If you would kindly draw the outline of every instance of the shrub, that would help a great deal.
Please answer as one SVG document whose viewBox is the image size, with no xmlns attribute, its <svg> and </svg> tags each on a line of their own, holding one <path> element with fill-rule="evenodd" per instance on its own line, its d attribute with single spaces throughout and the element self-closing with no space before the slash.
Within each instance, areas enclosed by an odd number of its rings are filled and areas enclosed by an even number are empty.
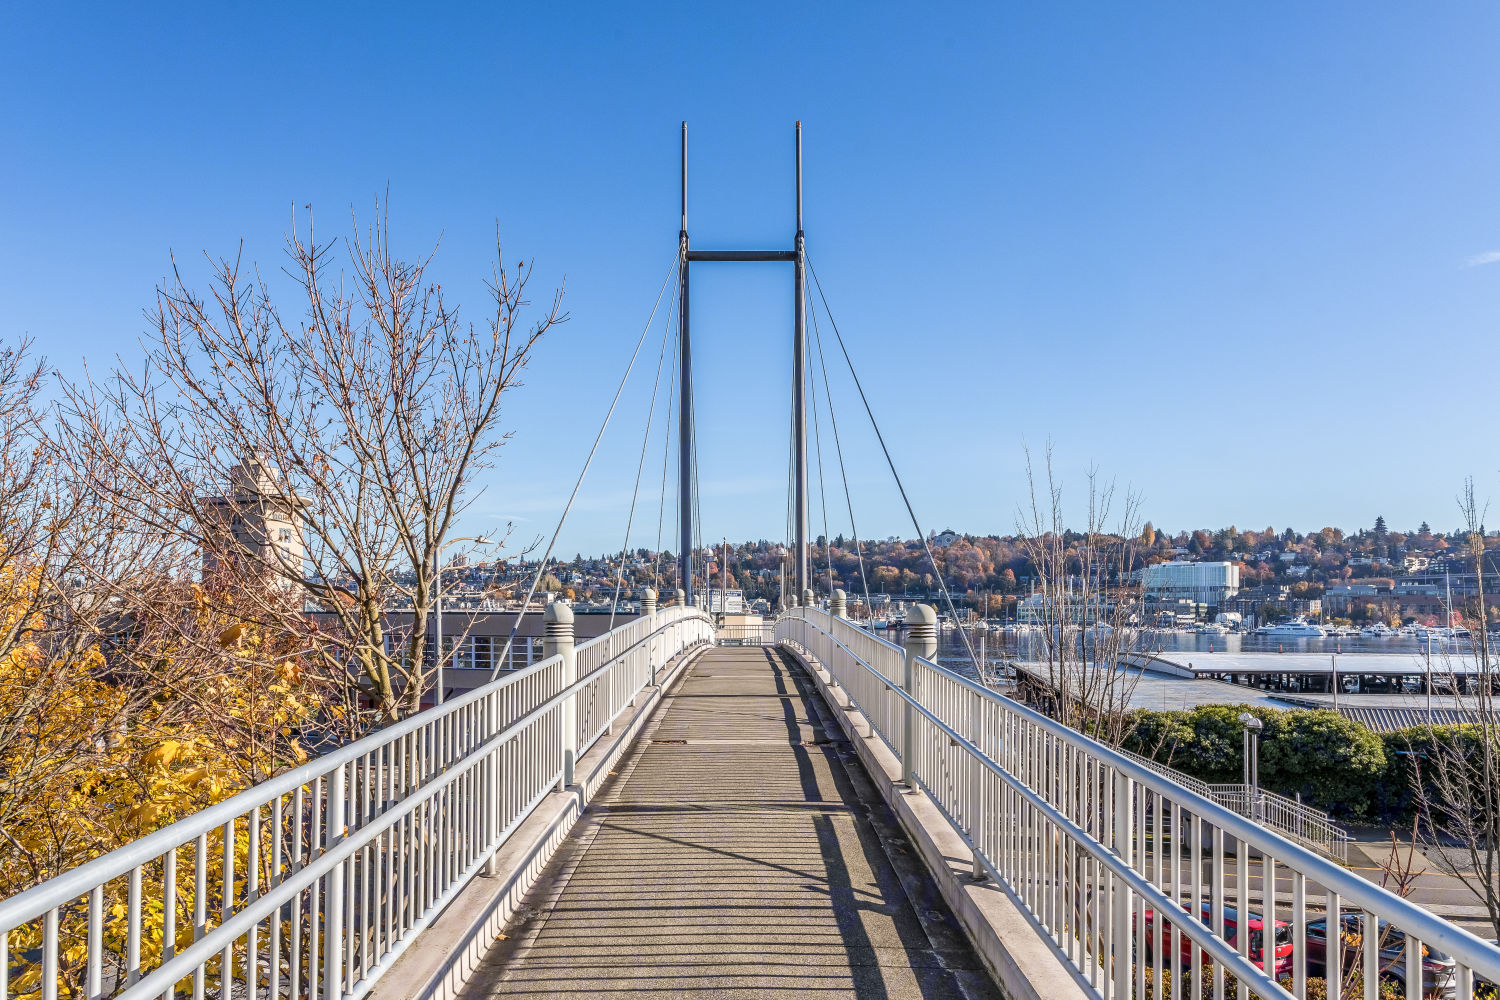
<svg viewBox="0 0 1500 1000">
<path fill-rule="evenodd" d="M 1275 709 L 1249 706 L 1209 705 L 1186 712 L 1138 712 L 1128 748 L 1210 783 L 1235 783 L 1243 779 L 1243 727 L 1238 715 L 1248 711 L 1264 724 L 1260 742 L 1260 781 L 1263 788 L 1289 796 L 1300 795 L 1310 804 L 1339 815 L 1365 818 L 1374 815 L 1381 800 L 1377 792 L 1389 779 L 1388 743 L 1360 724 L 1330 710 Z"/>
</svg>

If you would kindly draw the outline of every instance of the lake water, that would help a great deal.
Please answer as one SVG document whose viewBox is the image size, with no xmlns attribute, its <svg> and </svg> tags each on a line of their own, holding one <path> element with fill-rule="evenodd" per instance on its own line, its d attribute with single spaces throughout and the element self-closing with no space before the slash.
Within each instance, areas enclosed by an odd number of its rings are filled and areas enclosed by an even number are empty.
<svg viewBox="0 0 1500 1000">
<path fill-rule="evenodd" d="M 1422 654 L 1427 646 L 1423 641 L 1407 636 L 1381 638 L 1369 636 L 1308 638 L 1271 637 L 1236 633 L 1214 635 L 1193 633 L 1152 631 L 1140 634 L 1136 648 L 1158 652 L 1250 652 L 1369 653 L 1411 656 Z M 1042 635 L 1034 633 L 988 633 L 984 636 L 987 656 L 1029 660 L 1042 656 Z M 938 658 L 940 664 L 971 678 L 974 673 L 964 642 L 964 634 L 957 630 L 940 632 Z M 1464 653 L 1472 650 L 1469 642 L 1456 643 L 1450 640 L 1445 645 L 1448 653 Z M 879 633 L 888 640 L 900 643 L 902 633 L 894 630 Z M 978 633 L 968 633 L 968 639 L 977 654 L 980 643 Z M 1445 648 L 1444 643 L 1434 640 L 1431 647 L 1434 657 Z"/>
</svg>

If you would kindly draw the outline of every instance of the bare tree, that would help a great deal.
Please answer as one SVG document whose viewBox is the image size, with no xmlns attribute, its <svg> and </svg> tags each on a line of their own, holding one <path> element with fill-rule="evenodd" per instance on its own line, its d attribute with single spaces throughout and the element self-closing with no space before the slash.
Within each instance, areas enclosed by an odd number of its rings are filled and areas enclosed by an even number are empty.
<svg viewBox="0 0 1500 1000">
<path fill-rule="evenodd" d="M 74 473 L 124 516 L 202 552 L 203 590 L 215 605 L 288 635 L 332 677 L 347 677 L 374 707 L 374 722 L 394 720 L 414 710 L 433 662 L 427 647 L 437 564 L 459 516 L 475 500 L 477 477 L 493 465 L 508 436 L 501 428 L 502 405 L 544 333 L 563 319 L 560 288 L 532 319 L 526 294 L 531 272 L 524 263 L 508 270 L 498 244 L 488 284 L 492 305 L 478 325 L 464 319 L 429 273 L 433 255 L 403 261 L 391 247 L 387 216 L 378 207 L 373 225 L 340 241 L 322 242 L 293 230 L 286 244 L 300 320 L 289 320 L 260 273 L 237 258 L 212 261 L 211 291 L 193 292 L 174 259 L 171 280 L 158 290 L 141 369 L 121 363 L 106 378 L 66 384 L 65 452 L 106 456 L 110 473 L 81 466 Z M 405 635 L 387 636 L 383 611 L 394 601 L 410 606 L 414 624 Z"/>
<path fill-rule="evenodd" d="M 1452 699 L 1455 726 L 1438 726 L 1429 718 L 1424 744 L 1416 746 L 1415 790 L 1423 823 L 1422 836 L 1437 867 L 1458 879 L 1483 902 L 1496 935 L 1500 937 L 1500 728 L 1495 717 L 1495 663 L 1487 631 L 1488 616 L 1484 587 L 1484 542 L 1483 523 L 1486 506 L 1476 501 L 1473 480 L 1468 479 L 1458 500 L 1467 538 L 1467 557 L 1474 568 L 1478 609 L 1472 652 L 1456 653 L 1445 647 L 1443 680 L 1456 696 Z"/>
<path fill-rule="evenodd" d="M 39 397 L 47 366 L 30 358 L 30 342 L 0 348 L 0 871 L 0 894 L 13 893 L 98 853 L 105 836 L 85 822 L 74 822 L 78 809 L 65 796 L 82 795 L 94 803 L 101 783 L 133 778 L 120 772 L 120 755 L 112 752 L 134 726 L 170 727 L 189 716 L 206 749 L 263 744 L 267 733 L 255 726 L 254 711 L 223 711 L 221 678 L 236 668 L 219 636 L 234 619 L 200 615 L 177 540 L 126 521 L 117 507 L 102 501 L 84 482 L 108 482 L 117 472 L 103 453 L 81 451 L 64 458 Z M 225 775 L 246 759 L 267 760 L 266 754 L 218 753 Z M 88 470 L 84 480 L 72 475 L 73 470 Z"/>
<path fill-rule="evenodd" d="M 1017 514 L 1017 537 L 1037 577 L 1037 623 L 1041 630 L 1039 648 L 1047 689 L 1045 696 L 1053 715 L 1065 724 L 1114 747 L 1128 737 L 1131 726 L 1130 699 L 1140 673 L 1122 668 L 1121 657 L 1143 648 L 1137 605 L 1129 586 L 1136 559 L 1135 537 L 1139 532 L 1139 497 L 1129 492 L 1120 500 L 1117 518 L 1115 485 L 1101 483 L 1096 468 L 1087 475 L 1087 519 L 1082 532 L 1069 531 L 1064 517 L 1062 488 L 1056 476 L 1050 443 L 1045 453 L 1045 481 L 1039 483 L 1029 447 L 1025 456 L 1030 503 Z"/>
</svg>

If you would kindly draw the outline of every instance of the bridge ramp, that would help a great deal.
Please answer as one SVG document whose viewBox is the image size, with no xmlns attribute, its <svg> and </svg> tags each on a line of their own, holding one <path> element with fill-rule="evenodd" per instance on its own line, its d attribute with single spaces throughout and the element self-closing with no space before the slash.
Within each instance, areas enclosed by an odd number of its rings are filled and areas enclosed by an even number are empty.
<svg viewBox="0 0 1500 1000">
<path fill-rule="evenodd" d="M 821 703 L 796 661 L 773 649 L 742 647 L 712 649 L 675 685 L 639 744 L 626 758 L 520 910 L 520 915 L 465 987 L 465 1000 L 504 996 L 601 997 L 797 997 L 988 998 L 1000 995 L 896 823 L 835 727 L 820 724 Z"/>
</svg>

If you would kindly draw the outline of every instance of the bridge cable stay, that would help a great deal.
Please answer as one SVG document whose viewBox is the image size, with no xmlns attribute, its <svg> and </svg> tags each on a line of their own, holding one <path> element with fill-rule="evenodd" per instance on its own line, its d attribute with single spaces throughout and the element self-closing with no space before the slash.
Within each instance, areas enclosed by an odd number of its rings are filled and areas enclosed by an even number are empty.
<svg viewBox="0 0 1500 1000">
<path fill-rule="evenodd" d="M 823 378 L 824 393 L 834 438 L 835 447 L 851 528 L 866 610 L 871 611 L 870 597 L 860 541 L 855 520 L 836 418 L 836 411 L 831 395 L 831 391 L 817 318 L 816 309 L 810 313 L 812 321 L 813 340 Z"/>
<path fill-rule="evenodd" d="M 820 429 L 820 418 L 817 403 L 817 383 L 814 367 L 807 365 L 808 392 L 814 435 L 814 449 L 818 478 L 818 490 L 822 517 L 828 597 L 831 603 L 833 592 L 832 541 L 829 531 L 826 498 L 826 487 L 823 474 Z M 825 384 L 825 400 L 827 388 Z M 827 404 L 831 407 L 831 399 Z"/>
<path fill-rule="evenodd" d="M 682 365 L 687 363 L 686 352 L 682 349 L 686 346 L 682 335 L 684 330 L 683 317 L 679 311 L 677 332 L 676 371 L 680 375 Z M 679 551 L 672 564 L 672 578 L 675 587 L 681 588 L 682 553 Z M 680 490 L 674 488 L 673 493 L 674 525 L 679 525 L 681 521 L 681 509 L 682 499 Z M 674 436 L 678 439 L 679 451 L 681 446 L 679 428 Z M 664 464 L 664 484 L 668 469 Z M 665 485 L 661 503 L 665 503 Z M 678 408 L 682 406 L 681 398 L 677 400 Z M 664 463 L 668 461 L 669 455 L 664 455 Z M 681 392 L 679 386 L 674 386 L 674 390 Z"/>
<path fill-rule="evenodd" d="M 663 444 L 662 476 L 659 498 L 659 512 L 653 571 L 653 588 L 661 592 L 661 571 L 662 538 L 670 448 L 674 433 L 673 422 L 670 418 L 675 400 L 676 384 L 675 373 L 677 369 L 680 343 L 680 321 L 674 330 L 672 363 L 669 371 L 675 375 L 669 387 L 669 394 L 666 410 L 668 416 Z"/>
<path fill-rule="evenodd" d="M 643 470 L 650 438 L 667 344 L 672 332 L 672 325 L 676 310 L 676 302 L 669 303 L 669 310 L 664 324 L 657 368 L 642 439 L 642 445 L 625 530 L 625 535 L 612 603 L 608 631 L 613 631 L 619 601 L 623 584 L 623 578 Z M 671 423 L 669 409 L 667 424 Z"/>
<path fill-rule="evenodd" d="M 933 568 L 942 596 L 955 623 L 959 620 L 956 609 L 930 545 L 922 529 L 906 490 L 900 477 L 853 364 L 810 258 L 806 259 L 808 269 L 856 388 L 918 537 Z M 958 629 L 977 677 L 982 679 L 978 657 L 965 630 Z"/>
<path fill-rule="evenodd" d="M 675 256 L 668 270 L 646 323 L 637 341 L 611 402 L 546 549 L 539 562 L 529 590 L 512 626 L 501 654 L 491 672 L 491 680 L 496 679 L 509 660 L 519 628 L 536 593 L 559 536 L 617 406 L 621 395 L 632 372 L 644 341 L 652 326 L 666 287 L 676 273 L 680 261 Z"/>
</svg>

